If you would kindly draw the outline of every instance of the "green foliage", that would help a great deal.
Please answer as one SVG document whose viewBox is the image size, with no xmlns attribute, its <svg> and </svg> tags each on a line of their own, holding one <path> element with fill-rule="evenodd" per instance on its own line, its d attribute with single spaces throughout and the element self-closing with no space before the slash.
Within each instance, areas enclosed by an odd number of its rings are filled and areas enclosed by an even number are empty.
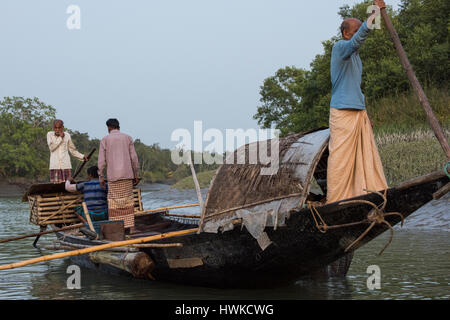
<svg viewBox="0 0 450 320">
<path fill-rule="evenodd" d="M 46 133 L 50 130 L 51 124 L 55 117 L 55 110 L 52 106 L 44 104 L 38 98 L 6 97 L 0 103 L 0 176 L 5 178 L 13 176 L 18 177 L 37 177 L 44 176 L 48 171 L 48 150 L 46 140 Z"/>
<path fill-rule="evenodd" d="M 26 178 L 31 182 L 47 180 L 49 175 L 49 151 L 46 139 L 47 132 L 51 131 L 56 111 L 53 107 L 45 104 L 37 98 L 6 97 L 0 103 L 0 177 L 9 179 Z M 140 174 L 144 182 L 151 183 L 177 181 L 191 175 L 191 171 L 187 165 L 175 165 L 171 159 L 171 151 L 167 149 L 162 149 L 157 143 L 149 146 L 137 139 L 134 144 L 140 164 Z M 93 149 L 97 149 L 88 163 L 80 173 L 77 179 L 82 180 L 87 178 L 87 168 L 98 163 L 99 139 L 91 139 L 88 134 L 66 128 L 78 150 L 86 155 Z M 202 164 L 193 166 L 197 172 L 215 169 L 217 165 Z M 74 168 L 73 173 L 82 163 L 78 161 L 72 161 Z"/>
<path fill-rule="evenodd" d="M 317 55 L 310 65 L 311 70 L 288 67 L 278 70 L 275 75 L 264 80 L 260 93 L 262 105 L 258 106 L 254 119 L 264 128 L 277 127 L 283 136 L 290 132 L 300 132 L 323 126 L 328 124 L 329 106 L 331 95 L 330 65 L 332 46 L 341 38 L 339 30 L 336 35 L 323 43 L 324 52 Z M 419 80 L 425 86 L 442 91 L 447 91 L 450 69 L 448 32 L 450 27 L 448 16 L 450 5 L 449 0 L 403 0 L 399 11 L 395 12 L 388 6 L 387 11 L 398 33 Z M 379 99 L 391 97 L 391 103 L 398 97 L 411 96 L 409 83 L 386 28 L 382 24 L 382 30 L 373 30 L 359 51 L 363 64 L 362 89 L 365 95 L 370 115 L 382 112 L 376 110 Z M 364 21 L 367 17 L 367 7 L 372 4 L 372 0 L 365 0 L 351 7 L 347 5 L 342 6 L 338 13 L 343 18 L 354 17 Z M 417 123 L 419 118 L 411 118 L 412 123 Z M 385 115 L 381 115 L 387 122 L 392 123 Z M 442 117 L 446 113 L 442 110 L 438 110 Z M 391 107 L 396 108 L 395 102 Z M 445 101 L 448 109 L 448 100 Z"/>
</svg>

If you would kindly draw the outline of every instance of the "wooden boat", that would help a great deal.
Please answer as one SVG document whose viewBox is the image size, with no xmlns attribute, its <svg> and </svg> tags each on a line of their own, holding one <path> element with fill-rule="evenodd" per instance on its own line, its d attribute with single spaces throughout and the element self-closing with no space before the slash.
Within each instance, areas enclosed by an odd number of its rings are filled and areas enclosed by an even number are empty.
<svg viewBox="0 0 450 320">
<path fill-rule="evenodd" d="M 329 134 L 327 128 L 287 138 L 279 143 L 289 146 L 281 151 L 281 166 L 294 163 L 278 173 L 280 181 L 285 181 L 286 173 L 290 174 L 290 182 L 301 182 L 301 192 L 293 193 L 290 187 L 283 191 L 284 197 L 269 192 L 274 197 L 245 204 L 232 202 L 218 207 L 217 200 L 226 199 L 222 190 L 229 185 L 223 181 L 237 165 L 224 165 L 219 168 L 211 185 L 202 213 L 202 219 L 185 217 L 181 218 L 168 216 L 166 211 L 136 216 L 136 227 L 138 231 L 128 236 L 133 239 L 180 230 L 200 228 L 200 232 L 151 242 L 147 245 L 129 246 L 71 257 L 76 264 L 101 271 L 157 280 L 198 286 L 246 288 L 271 287 L 292 283 L 301 277 L 319 274 L 329 276 L 344 276 L 350 265 L 353 251 L 372 240 L 433 199 L 433 194 L 449 182 L 449 178 L 442 172 L 437 172 L 405 182 L 393 188 L 379 192 L 373 192 L 357 197 L 325 205 L 318 201 L 322 197 L 309 192 L 314 178 L 322 189 L 326 188 L 326 166 L 328 139 Z M 112 242 L 107 240 L 93 240 L 78 232 L 56 232 L 58 244 L 64 249 L 79 249 Z M 268 189 L 267 183 L 260 183 L 259 187 Z M 249 179 L 242 179 L 242 186 L 246 186 Z M 274 183 L 273 188 L 278 188 L 280 184 Z M 234 192 L 228 197 L 235 198 Z M 257 218 L 263 213 L 264 219 Z"/>
</svg>

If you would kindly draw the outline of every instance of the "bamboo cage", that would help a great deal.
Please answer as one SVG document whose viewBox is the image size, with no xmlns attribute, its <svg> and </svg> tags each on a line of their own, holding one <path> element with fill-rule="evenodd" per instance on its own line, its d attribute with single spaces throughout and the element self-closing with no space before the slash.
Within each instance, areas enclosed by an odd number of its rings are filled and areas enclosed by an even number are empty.
<svg viewBox="0 0 450 320">
<path fill-rule="evenodd" d="M 66 193 L 41 194 L 28 196 L 28 201 L 30 209 L 30 222 L 36 225 L 44 226 L 51 224 L 57 224 L 64 223 L 64 224 L 81 222 L 75 213 L 75 207 L 82 206 L 83 198 L 83 194 L 80 192 Z M 133 189 L 134 205 L 134 211 L 137 212 L 143 211 L 141 189 Z"/>
</svg>

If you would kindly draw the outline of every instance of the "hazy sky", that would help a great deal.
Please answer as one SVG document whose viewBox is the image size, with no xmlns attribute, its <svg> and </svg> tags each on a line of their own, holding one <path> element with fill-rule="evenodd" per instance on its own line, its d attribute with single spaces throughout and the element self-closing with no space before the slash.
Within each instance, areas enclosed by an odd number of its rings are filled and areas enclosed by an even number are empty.
<svg viewBox="0 0 450 320">
<path fill-rule="evenodd" d="M 148 144 L 159 143 L 163 147 L 173 147 L 176 143 L 169 140 L 174 129 L 183 128 L 193 131 L 194 120 L 203 120 L 203 129 L 216 128 L 220 130 L 258 128 L 257 123 L 252 118 L 259 103 L 259 91 L 264 79 L 286 65 L 307 68 L 317 53 L 322 53 L 321 41 L 326 40 L 336 34 L 341 21 L 337 13 L 340 6 L 360 2 L 355 0 L 330 0 L 312 1 L 290 0 L 127 0 L 29 0 L 2 0 L 0 4 L 0 98 L 7 96 L 36 97 L 57 109 L 57 116 L 65 121 L 66 127 L 88 133 L 92 137 L 102 138 L 106 133 L 105 121 L 112 116 L 118 118 L 123 131 Z M 78 5 L 81 10 L 81 29 L 69 30 L 65 24 L 70 15 L 66 11 L 70 4 Z M 397 9 L 400 0 L 385 1 Z"/>
</svg>

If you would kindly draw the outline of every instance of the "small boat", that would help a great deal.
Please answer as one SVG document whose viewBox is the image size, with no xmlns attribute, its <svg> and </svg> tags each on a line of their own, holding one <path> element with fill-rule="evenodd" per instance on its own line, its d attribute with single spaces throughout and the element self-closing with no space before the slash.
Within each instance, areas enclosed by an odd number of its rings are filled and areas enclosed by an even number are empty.
<svg viewBox="0 0 450 320">
<path fill-rule="evenodd" d="M 326 189 L 326 168 L 328 153 L 329 129 L 321 129 L 280 139 L 280 169 L 276 176 L 263 177 L 253 174 L 262 168 L 258 165 L 224 164 L 218 169 L 210 187 L 200 218 L 172 216 L 165 210 L 148 214 L 137 214 L 135 220 L 136 232 L 129 235 L 130 240 L 177 231 L 199 228 L 197 232 L 169 238 L 164 238 L 144 244 L 126 246 L 74 256 L 70 258 L 78 265 L 105 272 L 168 282 L 199 286 L 223 288 L 266 288 L 290 284 L 305 276 L 345 276 L 349 268 L 354 251 L 386 231 L 393 233 L 392 227 L 400 222 L 432 199 L 434 194 L 450 181 L 444 172 L 436 172 L 410 180 L 387 190 L 378 190 L 350 199 L 328 204 L 322 203 Z M 114 242 L 106 239 L 92 239 L 76 230 L 56 233 L 57 243 L 61 249 L 71 250 L 91 247 Z M 310 191 L 314 180 L 323 193 L 317 194 Z M 265 196 L 247 192 L 250 188 L 266 191 Z M 143 210 L 141 204 L 136 206 L 136 210 Z M 249 150 L 250 145 L 245 145 L 243 150 Z"/>
</svg>

